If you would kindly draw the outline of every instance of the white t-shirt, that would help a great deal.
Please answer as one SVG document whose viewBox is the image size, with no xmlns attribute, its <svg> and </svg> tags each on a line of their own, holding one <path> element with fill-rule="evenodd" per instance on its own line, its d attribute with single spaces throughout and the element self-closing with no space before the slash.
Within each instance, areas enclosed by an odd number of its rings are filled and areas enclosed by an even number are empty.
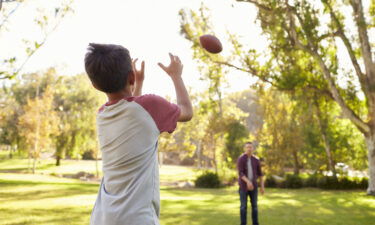
<svg viewBox="0 0 375 225">
<path fill-rule="evenodd" d="M 156 95 L 142 95 L 144 96 L 126 98 L 116 102 L 110 102 L 103 106 L 99 111 L 97 118 L 98 133 L 100 148 L 102 152 L 103 168 L 103 176 L 96 202 L 91 215 L 90 225 L 159 225 L 160 205 L 159 176 L 157 156 L 157 146 L 158 138 L 161 132 L 173 132 L 176 127 L 180 111 L 179 107 Z"/>
<path fill-rule="evenodd" d="M 247 160 L 248 175 L 248 179 L 251 181 L 253 181 L 253 170 L 252 165 L 251 158 L 250 156 Z"/>
</svg>

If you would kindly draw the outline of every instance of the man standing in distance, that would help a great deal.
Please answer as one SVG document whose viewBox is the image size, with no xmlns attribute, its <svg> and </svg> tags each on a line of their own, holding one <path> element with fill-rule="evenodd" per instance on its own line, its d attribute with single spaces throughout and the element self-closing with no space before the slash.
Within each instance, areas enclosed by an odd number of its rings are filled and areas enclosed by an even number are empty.
<svg viewBox="0 0 375 225">
<path fill-rule="evenodd" d="M 252 142 L 246 142 L 244 145 L 244 149 L 245 153 L 240 156 L 237 161 L 237 167 L 239 175 L 239 183 L 240 207 L 241 225 L 247 225 L 247 200 L 248 196 L 250 197 L 252 213 L 252 219 L 253 225 L 259 225 L 258 218 L 258 209 L 257 205 L 258 189 L 258 184 L 257 179 L 260 178 L 260 190 L 261 194 L 264 194 L 264 183 L 263 176 L 261 168 L 260 160 L 253 155 L 254 147 Z"/>
</svg>

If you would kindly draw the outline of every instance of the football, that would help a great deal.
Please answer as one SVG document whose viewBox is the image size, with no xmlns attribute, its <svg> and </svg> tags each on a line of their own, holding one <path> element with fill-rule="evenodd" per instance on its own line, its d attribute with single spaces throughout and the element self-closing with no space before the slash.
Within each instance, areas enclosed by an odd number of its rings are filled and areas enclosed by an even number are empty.
<svg viewBox="0 0 375 225">
<path fill-rule="evenodd" d="M 203 35 L 199 38 L 201 46 L 206 50 L 211 53 L 212 53 L 216 54 L 221 52 L 223 48 L 221 43 L 219 39 L 216 37 L 212 35 L 208 34 L 204 35 Z"/>
</svg>

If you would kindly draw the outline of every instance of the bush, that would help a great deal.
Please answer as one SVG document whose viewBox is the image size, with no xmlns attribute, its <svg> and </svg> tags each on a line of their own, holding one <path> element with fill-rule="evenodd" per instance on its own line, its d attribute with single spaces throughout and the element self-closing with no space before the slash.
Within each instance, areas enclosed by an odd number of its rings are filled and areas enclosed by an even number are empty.
<svg viewBox="0 0 375 225">
<path fill-rule="evenodd" d="M 356 184 L 355 180 L 354 182 L 347 177 L 346 176 L 344 177 L 340 177 L 338 184 L 337 190 L 338 189 L 352 189 L 356 188 Z"/>
<path fill-rule="evenodd" d="M 358 186 L 356 186 L 360 189 L 365 189 L 367 188 L 369 183 L 368 178 L 364 177 L 361 179 L 359 179 L 358 178 L 357 183 Z"/>
<path fill-rule="evenodd" d="M 284 187 L 287 188 L 301 188 L 303 187 L 303 183 L 302 178 L 298 175 L 291 174 L 287 174 L 286 179 L 285 177 Z"/>
<path fill-rule="evenodd" d="M 324 189 L 340 189 L 339 187 L 339 183 L 337 179 L 331 176 L 321 176 L 323 177 L 319 177 L 317 183 L 317 187 Z"/>
<path fill-rule="evenodd" d="M 277 183 L 274 177 L 272 176 L 267 176 L 265 180 L 265 186 L 268 187 L 277 187 Z"/>
<path fill-rule="evenodd" d="M 326 189 L 346 190 L 353 189 L 366 189 L 368 186 L 368 178 L 364 177 L 363 178 L 359 178 L 344 176 L 339 176 L 337 179 L 332 176 L 324 176 L 321 174 L 316 174 L 308 175 L 303 177 L 296 175 L 288 174 L 282 178 L 278 179 L 274 176 L 267 176 L 265 183 L 266 187 L 287 188 L 317 187 L 317 188 Z"/>
<path fill-rule="evenodd" d="M 207 171 L 202 174 L 203 175 L 198 176 L 196 180 L 195 181 L 195 186 L 201 188 L 219 188 L 221 183 L 219 177 L 217 173 L 209 172 L 211 171 Z"/>
<path fill-rule="evenodd" d="M 95 152 L 92 150 L 89 150 L 85 151 L 82 155 L 82 159 L 85 160 L 95 160 Z"/>
<path fill-rule="evenodd" d="M 304 178 L 304 187 L 317 187 L 318 185 L 317 186 L 318 179 L 318 175 L 316 174 L 311 174 L 313 175 L 309 175 L 305 180 Z"/>
</svg>

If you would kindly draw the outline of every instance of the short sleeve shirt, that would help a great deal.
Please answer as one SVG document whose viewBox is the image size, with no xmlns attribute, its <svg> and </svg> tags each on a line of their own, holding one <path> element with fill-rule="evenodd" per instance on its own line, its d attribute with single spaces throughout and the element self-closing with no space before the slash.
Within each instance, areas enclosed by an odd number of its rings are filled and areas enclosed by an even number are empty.
<svg viewBox="0 0 375 225">
<path fill-rule="evenodd" d="M 150 225 L 159 224 L 160 205 L 159 188 L 159 175 L 157 159 L 157 144 L 160 133 L 165 132 L 171 133 L 175 130 L 178 118 L 180 114 L 180 108 L 175 104 L 169 102 L 163 98 L 155 95 L 142 95 L 144 96 L 126 98 L 115 102 L 110 102 L 101 107 L 97 116 L 97 122 L 99 143 L 102 154 L 103 168 L 103 178 L 91 217 L 90 225 Z"/>
</svg>

